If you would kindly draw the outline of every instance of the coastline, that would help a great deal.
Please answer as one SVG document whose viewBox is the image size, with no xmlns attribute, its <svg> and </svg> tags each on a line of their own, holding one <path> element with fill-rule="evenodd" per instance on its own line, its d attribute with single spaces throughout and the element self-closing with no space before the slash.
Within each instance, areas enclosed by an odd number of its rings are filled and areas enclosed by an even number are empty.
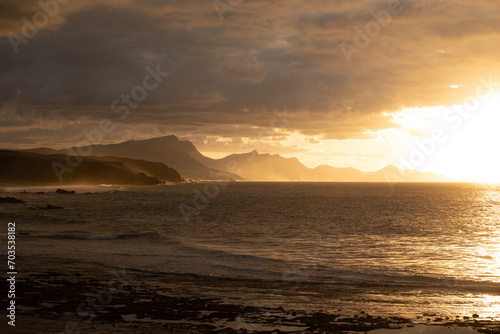
<svg viewBox="0 0 500 334">
<path fill-rule="evenodd" d="M 18 317 L 16 329 L 26 332 L 75 333 L 110 333 L 129 332 L 158 333 L 208 333 L 212 332 L 229 333 L 364 333 L 372 331 L 376 334 L 401 333 L 401 329 L 418 330 L 418 334 L 425 333 L 432 334 L 436 325 L 442 334 L 447 327 L 454 328 L 452 333 L 461 334 L 455 328 L 474 329 L 471 333 L 499 333 L 500 323 L 485 319 L 444 319 L 435 315 L 420 319 L 409 319 L 366 314 L 363 310 L 356 314 L 347 314 L 341 310 L 314 312 L 265 306 L 261 307 L 209 297 L 204 293 L 193 292 L 192 286 L 217 289 L 212 280 L 191 275 L 176 275 L 149 273 L 107 267 L 96 264 L 46 258 L 27 258 L 22 255 L 19 259 L 19 276 Z M 231 285 L 237 291 L 242 283 L 228 281 L 223 284 Z"/>
<path fill-rule="evenodd" d="M 223 228 L 231 228 L 229 242 L 236 233 L 254 233 L 246 218 L 226 221 L 223 217 L 209 221 L 197 220 L 198 225 L 184 226 L 175 215 L 178 204 L 191 200 L 193 185 L 179 188 L 161 187 L 155 188 L 134 186 L 123 191 L 109 191 L 120 187 L 103 187 L 104 193 L 73 187 L 63 187 L 67 191 L 77 190 L 77 196 L 56 195 L 44 188 L 45 193 L 33 192 L 34 188 L 7 189 L 2 196 L 13 194 L 28 202 L 23 205 L 7 205 L 10 209 L 0 215 L 7 220 L 19 218 L 18 286 L 17 332 L 83 333 L 156 332 L 185 333 L 272 333 L 319 333 L 430 334 L 446 333 L 448 327 L 453 327 L 453 333 L 500 333 L 499 315 L 494 301 L 498 298 L 497 284 L 472 286 L 440 278 L 416 277 L 400 281 L 399 274 L 375 280 L 363 273 L 352 277 L 338 276 L 306 261 L 321 255 L 340 260 L 347 252 L 342 252 L 337 239 L 308 239 L 315 247 L 291 267 L 279 267 L 275 275 L 267 275 L 272 268 L 266 254 L 262 259 L 253 253 L 259 244 L 249 244 L 247 251 L 213 249 L 208 245 L 181 238 L 184 233 L 203 238 L 211 231 L 223 236 L 212 221 L 220 222 Z M 237 208 L 243 212 L 254 212 L 253 206 L 232 206 L 231 193 L 228 189 L 205 213 L 210 218 L 211 209 L 218 211 L 217 204 Z M 238 188 L 240 198 L 248 193 L 261 202 L 261 185 L 245 185 Z M 47 203 L 66 208 L 59 211 L 33 211 L 26 207 L 44 208 Z M 285 186 L 279 193 L 267 192 L 269 197 L 281 199 L 289 193 Z M 120 209 L 132 199 L 139 204 L 128 211 Z M 267 216 L 251 217 L 266 228 Z M 300 231 L 301 219 L 286 222 Z M 324 225 L 325 235 L 341 224 Z M 364 239 L 351 244 L 349 239 L 341 239 L 344 245 L 362 245 Z M 325 190 L 343 195 L 343 190 L 332 187 Z M 277 238 L 271 242 L 289 242 L 288 238 Z M 212 260 L 210 267 L 202 267 L 208 259 Z M 337 206 L 351 205 L 351 199 Z M 480 304 L 488 300 L 489 309 Z M 316 268 L 318 277 L 310 274 Z M 192 233 L 195 226 L 200 233 Z M 354 225 L 346 224 L 348 231 Z M 372 236 L 379 236 L 376 229 Z"/>
</svg>

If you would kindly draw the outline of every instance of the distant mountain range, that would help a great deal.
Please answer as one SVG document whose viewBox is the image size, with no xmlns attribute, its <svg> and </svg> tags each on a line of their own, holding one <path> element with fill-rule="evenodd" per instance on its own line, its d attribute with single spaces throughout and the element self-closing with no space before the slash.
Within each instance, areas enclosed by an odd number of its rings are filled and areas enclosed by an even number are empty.
<svg viewBox="0 0 500 334">
<path fill-rule="evenodd" d="M 213 159 L 202 155 L 190 141 L 180 140 L 174 135 L 145 140 L 129 141 L 117 144 L 103 145 L 96 145 L 80 148 L 81 152 L 91 152 L 83 160 L 80 166 L 74 168 L 74 172 L 63 175 L 71 183 L 75 183 L 82 179 L 91 179 L 96 183 L 147 184 L 163 181 L 178 182 L 182 180 L 206 180 L 225 179 L 247 181 L 324 181 L 347 182 L 448 182 L 452 180 L 444 176 L 428 172 L 410 171 L 403 171 L 394 166 L 388 166 L 376 172 L 365 172 L 352 168 L 337 168 L 327 165 L 310 168 L 306 167 L 296 158 L 284 158 L 279 155 L 261 154 L 256 151 L 242 154 L 233 154 L 221 159 Z M 24 180 L 28 182 L 34 178 L 30 175 L 22 175 L 22 170 L 29 172 L 30 168 L 25 167 L 16 172 L 11 171 L 11 168 L 19 168 L 30 161 L 37 161 L 44 171 L 37 179 L 57 180 L 52 167 L 47 169 L 47 161 L 59 161 L 63 163 L 69 150 L 55 150 L 47 148 L 38 148 L 17 152 L 18 162 L 13 151 L 0 151 L 0 180 Z M 69 152 L 76 152 L 78 148 L 74 147 Z"/>
</svg>

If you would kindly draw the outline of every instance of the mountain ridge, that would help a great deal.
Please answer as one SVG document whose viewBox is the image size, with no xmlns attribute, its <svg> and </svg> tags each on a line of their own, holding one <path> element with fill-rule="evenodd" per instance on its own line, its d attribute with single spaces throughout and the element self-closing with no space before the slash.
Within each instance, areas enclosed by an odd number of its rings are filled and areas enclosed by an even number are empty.
<svg viewBox="0 0 500 334">
<path fill-rule="evenodd" d="M 328 165 L 321 165 L 313 168 L 309 168 L 302 164 L 298 158 L 294 157 L 286 158 L 278 154 L 260 153 L 255 149 L 246 153 L 234 153 L 219 159 L 213 159 L 202 154 L 191 141 L 179 139 L 175 134 L 151 139 L 126 141 L 121 143 L 89 146 L 80 149 L 84 151 L 90 151 L 92 158 L 117 157 L 143 160 L 151 162 L 161 163 L 174 169 L 186 180 L 214 180 L 218 179 L 256 181 L 290 181 L 333 182 L 449 182 L 453 180 L 441 175 L 429 172 L 422 172 L 414 170 L 404 171 L 393 165 L 389 165 L 377 171 L 371 172 L 364 172 L 352 167 L 335 167 Z M 39 148 L 24 151 L 43 153 L 63 153 L 69 150 L 53 150 L 49 148 Z M 77 152 L 78 147 L 71 147 L 69 152 Z"/>
</svg>

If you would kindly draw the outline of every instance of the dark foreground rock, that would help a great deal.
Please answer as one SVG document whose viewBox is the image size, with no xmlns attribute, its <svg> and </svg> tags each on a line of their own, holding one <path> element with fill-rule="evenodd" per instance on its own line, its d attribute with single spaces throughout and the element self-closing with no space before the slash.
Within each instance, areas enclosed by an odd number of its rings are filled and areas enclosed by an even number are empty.
<svg viewBox="0 0 500 334">
<path fill-rule="evenodd" d="M 42 207 L 38 209 L 45 210 L 58 210 L 63 209 L 63 207 L 53 206 L 49 204 L 45 207 Z"/>
<path fill-rule="evenodd" d="M 62 189 L 58 189 L 54 192 L 58 194 L 62 194 L 69 195 L 77 193 L 74 191 L 69 191 Z"/>
<path fill-rule="evenodd" d="M 25 201 L 12 197 L 0 197 L 0 204 L 4 203 L 15 204 L 22 204 L 26 203 Z"/>
</svg>

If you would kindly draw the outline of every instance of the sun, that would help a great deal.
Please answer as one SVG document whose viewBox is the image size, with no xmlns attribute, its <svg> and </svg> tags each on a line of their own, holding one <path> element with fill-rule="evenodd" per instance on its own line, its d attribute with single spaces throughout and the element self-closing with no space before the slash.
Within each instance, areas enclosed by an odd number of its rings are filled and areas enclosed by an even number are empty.
<svg viewBox="0 0 500 334">
<path fill-rule="evenodd" d="M 479 102 L 476 108 L 467 108 L 471 111 L 466 110 L 466 106 L 458 106 L 464 111 L 463 115 L 465 115 L 461 123 L 450 136 L 450 144 L 446 147 L 449 151 L 442 151 L 441 163 L 453 174 L 460 177 L 466 177 L 479 182 L 500 182 L 500 151 L 498 146 L 500 143 L 500 93 L 497 93 L 484 100 Z"/>
<path fill-rule="evenodd" d="M 414 147 L 416 142 L 428 141 L 434 131 L 439 131 L 443 134 L 444 142 L 434 143 L 436 149 L 425 157 L 425 164 L 413 168 L 423 171 L 431 171 L 461 180 L 494 183 L 500 183 L 500 91 L 480 99 L 476 99 L 472 103 L 447 107 L 442 106 L 410 109 L 406 109 L 395 114 L 394 121 L 410 134 L 409 143 L 406 147 Z"/>
</svg>

